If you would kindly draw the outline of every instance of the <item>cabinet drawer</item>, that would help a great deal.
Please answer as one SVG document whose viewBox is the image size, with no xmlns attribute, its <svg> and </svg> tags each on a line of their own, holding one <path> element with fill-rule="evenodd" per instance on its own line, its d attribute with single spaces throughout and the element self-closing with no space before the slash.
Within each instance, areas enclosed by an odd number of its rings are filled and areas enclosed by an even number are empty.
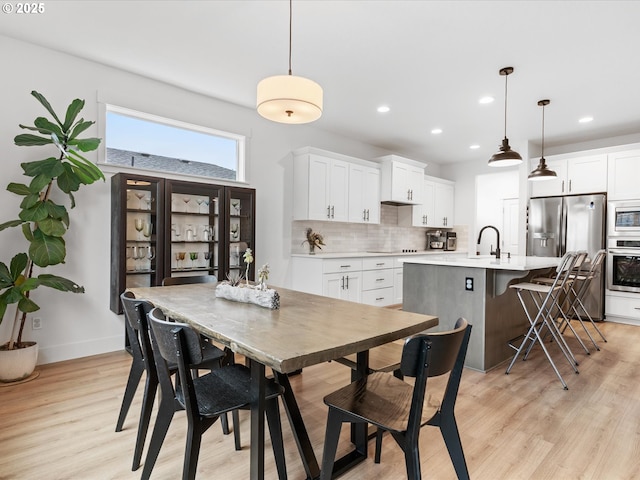
<svg viewBox="0 0 640 480">
<path fill-rule="evenodd" d="M 332 273 L 343 272 L 362 271 L 362 259 L 358 258 L 342 258 L 340 259 L 329 259 L 323 260 L 323 273 Z"/>
<path fill-rule="evenodd" d="M 371 270 L 380 269 L 393 268 L 394 264 L 394 257 L 388 256 L 390 257 L 366 257 L 362 259 L 362 270 Z"/>
<path fill-rule="evenodd" d="M 617 316 L 636 319 L 640 320 L 640 294 L 637 298 L 617 297 L 619 296 L 605 295 L 605 312 L 607 316 Z"/>
<path fill-rule="evenodd" d="M 363 291 L 361 301 L 365 304 L 377 306 L 386 306 L 394 304 L 394 287 L 389 287 L 387 288 L 382 288 L 373 290 Z"/>
<path fill-rule="evenodd" d="M 394 269 L 384 269 L 382 270 L 369 270 L 363 272 L 363 280 L 362 287 L 363 291 L 382 288 L 393 287 L 394 283 Z"/>
</svg>

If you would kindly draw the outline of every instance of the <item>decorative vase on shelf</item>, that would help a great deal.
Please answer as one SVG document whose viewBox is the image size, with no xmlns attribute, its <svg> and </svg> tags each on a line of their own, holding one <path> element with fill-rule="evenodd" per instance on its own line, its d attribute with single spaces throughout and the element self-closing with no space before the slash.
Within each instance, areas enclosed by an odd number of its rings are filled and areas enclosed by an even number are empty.
<svg viewBox="0 0 640 480">
<path fill-rule="evenodd" d="M 315 245 L 311 243 L 309 243 L 309 253 L 310 255 L 314 255 L 315 253 Z"/>
</svg>

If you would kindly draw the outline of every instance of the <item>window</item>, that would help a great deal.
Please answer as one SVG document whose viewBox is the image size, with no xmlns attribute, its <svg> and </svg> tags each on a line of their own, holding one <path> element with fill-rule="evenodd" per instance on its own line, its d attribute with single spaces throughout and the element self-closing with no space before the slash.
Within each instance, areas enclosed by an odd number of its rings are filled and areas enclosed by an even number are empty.
<svg viewBox="0 0 640 480">
<path fill-rule="evenodd" d="M 106 148 L 105 163 L 156 172 L 167 172 L 192 176 L 238 181 L 244 181 L 244 165 L 245 137 L 191 124 L 112 106 L 107 106 L 105 140 Z"/>
</svg>

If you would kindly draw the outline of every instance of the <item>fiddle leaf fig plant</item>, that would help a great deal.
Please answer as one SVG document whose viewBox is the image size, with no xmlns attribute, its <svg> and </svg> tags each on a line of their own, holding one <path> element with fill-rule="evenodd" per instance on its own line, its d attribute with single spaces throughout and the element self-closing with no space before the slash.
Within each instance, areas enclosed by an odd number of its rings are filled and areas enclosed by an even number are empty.
<svg viewBox="0 0 640 480">
<path fill-rule="evenodd" d="M 74 193 L 83 185 L 89 185 L 100 179 L 104 180 L 104 175 L 98 167 L 80 154 L 98 149 L 101 139 L 78 137 L 96 122 L 77 117 L 85 104 L 84 100 L 74 99 L 68 107 L 62 121 L 45 97 L 34 90 L 31 94 L 45 108 L 52 118 L 38 117 L 31 126 L 19 124 L 20 128 L 34 132 L 17 135 L 13 142 L 18 146 L 41 146 L 54 147 L 55 156 L 20 164 L 25 176 L 31 178 L 27 183 L 8 183 L 7 190 L 23 197 L 17 218 L 0 224 L 0 231 L 14 227 L 20 227 L 28 245 L 27 252 L 17 252 L 11 259 L 8 266 L 0 260 L 0 323 L 4 318 L 8 305 L 17 304 L 11 338 L 6 348 L 11 349 L 20 348 L 22 344 L 22 335 L 27 315 L 41 308 L 31 298 L 31 292 L 41 286 L 47 287 L 66 292 L 83 293 L 84 288 L 71 280 L 47 273 L 34 274 L 34 267 L 44 268 L 64 263 L 66 256 L 66 247 L 64 236 L 70 225 L 69 214 L 66 205 L 57 203 L 60 192 L 68 197 L 70 210 L 75 207 Z"/>
</svg>

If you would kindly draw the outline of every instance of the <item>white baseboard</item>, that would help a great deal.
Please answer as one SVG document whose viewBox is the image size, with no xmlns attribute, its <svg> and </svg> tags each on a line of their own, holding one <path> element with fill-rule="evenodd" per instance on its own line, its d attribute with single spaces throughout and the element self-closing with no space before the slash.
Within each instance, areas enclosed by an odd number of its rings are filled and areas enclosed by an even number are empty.
<svg viewBox="0 0 640 480">
<path fill-rule="evenodd" d="M 640 326 L 640 320 L 636 319 L 621 317 L 617 317 L 609 315 L 606 316 L 606 321 L 609 322 L 626 324 L 631 325 Z"/>
<path fill-rule="evenodd" d="M 86 342 L 70 344 L 57 345 L 45 347 L 40 346 L 39 351 L 37 364 L 40 365 L 78 358 L 104 353 L 116 351 L 124 349 L 124 339 L 123 335 L 119 335 L 111 337 L 96 339 Z"/>
</svg>

